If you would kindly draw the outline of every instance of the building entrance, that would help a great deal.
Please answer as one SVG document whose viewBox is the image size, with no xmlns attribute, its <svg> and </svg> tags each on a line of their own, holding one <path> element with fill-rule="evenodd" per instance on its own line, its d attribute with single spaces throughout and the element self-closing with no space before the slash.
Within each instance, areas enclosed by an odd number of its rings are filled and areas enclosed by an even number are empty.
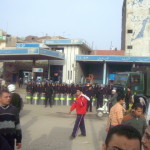
<svg viewBox="0 0 150 150">
<path fill-rule="evenodd" d="M 62 76 L 63 70 L 63 66 L 59 65 L 51 65 L 50 68 L 50 76 L 52 81 L 58 83 L 62 83 Z"/>
</svg>

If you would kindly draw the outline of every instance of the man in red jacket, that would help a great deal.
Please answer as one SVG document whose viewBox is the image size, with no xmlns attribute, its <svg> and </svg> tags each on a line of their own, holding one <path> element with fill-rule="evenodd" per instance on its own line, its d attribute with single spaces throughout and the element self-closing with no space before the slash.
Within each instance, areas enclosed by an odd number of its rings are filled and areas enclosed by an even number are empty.
<svg viewBox="0 0 150 150">
<path fill-rule="evenodd" d="M 69 113 L 70 115 L 71 113 L 75 108 L 76 110 L 77 116 L 73 130 L 72 134 L 70 138 L 72 139 L 75 138 L 79 127 L 81 131 L 81 136 L 86 136 L 86 133 L 84 121 L 84 117 L 86 113 L 87 105 L 87 97 L 82 94 L 82 90 L 81 89 L 77 89 L 77 93 L 76 91 L 77 96 L 76 101 L 75 100 L 71 107 Z"/>
</svg>

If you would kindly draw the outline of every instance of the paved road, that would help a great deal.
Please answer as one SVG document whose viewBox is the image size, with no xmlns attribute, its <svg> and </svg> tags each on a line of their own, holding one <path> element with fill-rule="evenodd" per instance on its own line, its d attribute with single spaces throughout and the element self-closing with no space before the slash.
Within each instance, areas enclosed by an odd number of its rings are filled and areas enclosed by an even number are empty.
<svg viewBox="0 0 150 150">
<path fill-rule="evenodd" d="M 77 136 L 75 140 L 70 140 L 69 137 L 71 134 L 74 125 L 75 117 L 76 117 L 75 112 L 70 115 L 66 114 L 69 110 L 69 106 L 53 106 L 52 108 L 39 105 L 35 105 L 25 104 L 23 110 L 20 115 L 21 115 L 21 122 L 23 134 L 23 146 L 22 150 L 81 150 L 101 150 L 101 146 L 105 138 L 106 133 L 104 129 L 105 129 L 106 121 L 106 117 L 102 118 L 101 120 L 96 117 L 96 112 L 88 113 L 85 118 L 86 129 L 87 131 L 87 136 L 85 137 L 79 137 Z M 24 98 L 24 91 L 23 90 L 19 91 L 18 91 Z M 80 134 L 80 132 L 77 133 Z"/>
</svg>

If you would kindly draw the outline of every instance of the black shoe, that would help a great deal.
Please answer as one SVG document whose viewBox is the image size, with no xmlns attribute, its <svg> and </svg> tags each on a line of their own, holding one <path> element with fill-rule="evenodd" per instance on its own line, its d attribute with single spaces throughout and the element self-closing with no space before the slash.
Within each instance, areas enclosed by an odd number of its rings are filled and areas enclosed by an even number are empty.
<svg viewBox="0 0 150 150">
<path fill-rule="evenodd" d="M 79 134 L 81 135 L 77 135 L 80 137 L 85 137 L 87 135 Z"/>
<path fill-rule="evenodd" d="M 70 136 L 70 140 L 72 140 L 76 138 L 74 136 Z"/>
</svg>

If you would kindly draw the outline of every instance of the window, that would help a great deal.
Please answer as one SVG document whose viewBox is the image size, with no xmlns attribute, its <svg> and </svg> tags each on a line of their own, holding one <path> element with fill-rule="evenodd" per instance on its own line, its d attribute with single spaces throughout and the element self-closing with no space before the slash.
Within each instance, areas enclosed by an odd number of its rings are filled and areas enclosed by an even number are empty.
<svg viewBox="0 0 150 150">
<path fill-rule="evenodd" d="M 114 82 L 114 84 L 118 84 L 125 85 L 128 79 L 128 74 L 116 74 Z"/>
<path fill-rule="evenodd" d="M 55 50 L 58 52 L 63 53 L 64 53 L 64 48 L 56 48 Z"/>
<path fill-rule="evenodd" d="M 72 80 L 72 72 L 71 70 L 70 80 Z"/>
<path fill-rule="evenodd" d="M 69 76 L 69 70 L 68 73 L 68 81 L 69 79 L 70 74 Z"/>
<path fill-rule="evenodd" d="M 131 85 L 140 84 L 140 75 L 132 75 L 131 78 Z"/>
<path fill-rule="evenodd" d="M 127 48 L 128 49 L 132 49 L 133 48 L 132 45 L 128 45 Z"/>
<path fill-rule="evenodd" d="M 127 29 L 127 33 L 133 33 L 133 30 L 129 29 L 128 31 Z"/>
</svg>

